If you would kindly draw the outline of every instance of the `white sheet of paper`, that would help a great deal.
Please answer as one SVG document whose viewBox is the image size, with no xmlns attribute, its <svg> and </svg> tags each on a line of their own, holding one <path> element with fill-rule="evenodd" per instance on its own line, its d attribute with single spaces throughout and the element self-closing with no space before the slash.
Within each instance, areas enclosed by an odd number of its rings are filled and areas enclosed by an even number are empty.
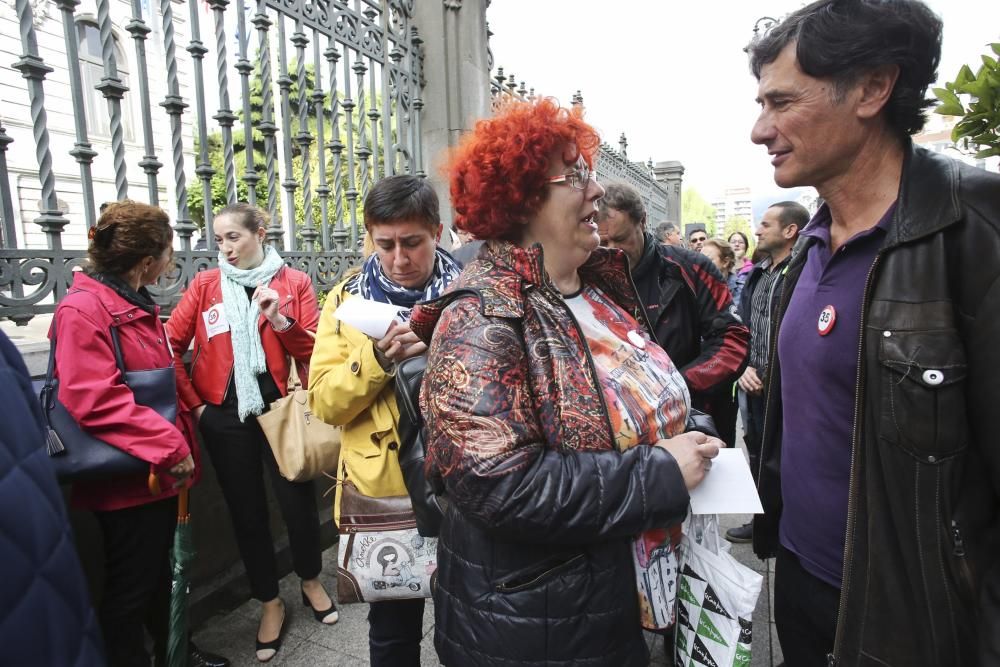
<svg viewBox="0 0 1000 667">
<path fill-rule="evenodd" d="M 376 339 L 380 339 L 384 337 L 389 327 L 400 311 L 405 309 L 397 306 L 355 297 L 347 299 L 332 313 L 334 317 L 358 329 L 364 333 Z"/>
<path fill-rule="evenodd" d="M 690 493 L 691 514 L 763 514 L 763 509 L 743 450 L 734 448 L 720 449 L 718 457 L 713 460 L 712 468 L 706 473 L 703 482 Z"/>
</svg>

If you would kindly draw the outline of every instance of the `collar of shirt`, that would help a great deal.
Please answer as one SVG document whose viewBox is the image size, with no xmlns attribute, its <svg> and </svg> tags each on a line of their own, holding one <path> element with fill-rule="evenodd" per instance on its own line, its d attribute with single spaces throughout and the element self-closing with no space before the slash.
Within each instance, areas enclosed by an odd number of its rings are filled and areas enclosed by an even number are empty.
<svg viewBox="0 0 1000 667">
<path fill-rule="evenodd" d="M 829 248 L 831 243 L 830 234 L 830 228 L 833 221 L 827 204 L 823 204 L 801 233 L 801 236 L 814 238 L 821 242 L 825 247 Z M 863 237 L 871 235 L 877 232 L 886 233 L 891 228 L 893 215 L 896 205 L 894 200 L 883 215 L 875 225 L 859 232 L 846 241 L 844 245 Z"/>
</svg>

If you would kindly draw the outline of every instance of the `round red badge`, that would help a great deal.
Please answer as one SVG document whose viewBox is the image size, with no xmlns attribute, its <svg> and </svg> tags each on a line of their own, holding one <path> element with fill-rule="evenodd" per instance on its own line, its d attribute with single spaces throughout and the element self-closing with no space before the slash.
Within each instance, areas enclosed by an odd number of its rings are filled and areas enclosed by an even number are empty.
<svg viewBox="0 0 1000 667">
<path fill-rule="evenodd" d="M 836 322 L 836 311 L 833 305 L 827 305 L 821 312 L 818 321 L 817 327 L 819 335 L 824 336 L 828 335 L 832 330 Z"/>
</svg>

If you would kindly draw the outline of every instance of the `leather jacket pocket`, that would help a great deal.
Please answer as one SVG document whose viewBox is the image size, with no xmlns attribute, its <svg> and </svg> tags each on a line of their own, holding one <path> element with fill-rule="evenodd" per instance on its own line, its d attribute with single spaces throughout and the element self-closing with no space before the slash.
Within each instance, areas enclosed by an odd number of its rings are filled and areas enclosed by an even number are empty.
<svg viewBox="0 0 1000 667">
<path fill-rule="evenodd" d="M 957 331 L 949 329 L 926 331 L 884 331 L 880 342 L 879 359 L 883 373 L 881 435 L 923 462 L 936 463 L 939 459 L 957 454 L 968 445 L 968 425 L 965 394 L 967 370 L 965 353 Z"/>
<path fill-rule="evenodd" d="M 554 577 L 571 569 L 585 559 L 585 553 L 579 553 L 575 555 L 555 556 L 508 575 L 495 585 L 495 591 L 499 593 L 513 593 L 526 590 L 540 586 Z"/>
</svg>

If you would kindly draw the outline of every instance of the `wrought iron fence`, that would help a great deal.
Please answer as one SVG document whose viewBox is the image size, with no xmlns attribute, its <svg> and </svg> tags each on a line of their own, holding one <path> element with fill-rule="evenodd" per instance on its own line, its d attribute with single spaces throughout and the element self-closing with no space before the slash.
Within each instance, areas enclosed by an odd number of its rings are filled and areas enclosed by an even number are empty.
<svg viewBox="0 0 1000 667">
<path fill-rule="evenodd" d="M 169 308 L 195 273 L 215 264 L 211 216 L 218 206 L 242 200 L 265 208 L 272 215 L 267 237 L 291 265 L 309 273 L 319 291 L 327 289 L 359 258 L 359 207 L 372 183 L 382 176 L 403 172 L 423 175 L 420 132 L 422 41 L 412 21 L 413 0 L 15 0 L 15 15 L 0 18 L 18 30 L 0 30 L 0 53 L 21 53 L 14 66 L 25 82 L 0 81 L 0 192 L 0 316 L 22 323 L 39 313 L 52 312 L 85 257 L 86 231 L 96 224 L 98 201 L 129 198 L 163 206 L 174 216 L 179 248 L 173 269 L 154 290 L 159 300 Z M 193 250 L 193 234 L 201 228 L 206 249 Z M 78 174 L 66 167 L 68 155 L 78 164 Z"/>
<path fill-rule="evenodd" d="M 618 151 L 606 142 L 601 144 L 595 170 L 599 181 L 604 182 L 616 181 L 629 184 L 639 192 L 647 212 L 647 222 L 651 225 L 668 218 L 668 203 L 671 196 L 670 191 L 659 182 L 654 175 L 652 163 L 631 162 L 627 156 L 627 139 L 622 133 Z M 490 80 L 492 108 L 495 112 L 507 99 L 532 100 L 536 97 L 534 88 L 527 88 L 523 79 L 519 82 L 514 74 L 505 74 L 501 66 Z M 571 98 L 572 105 L 583 105 L 583 98 L 581 92 L 577 91 Z M 492 52 L 489 59 L 492 65 Z"/>
</svg>

